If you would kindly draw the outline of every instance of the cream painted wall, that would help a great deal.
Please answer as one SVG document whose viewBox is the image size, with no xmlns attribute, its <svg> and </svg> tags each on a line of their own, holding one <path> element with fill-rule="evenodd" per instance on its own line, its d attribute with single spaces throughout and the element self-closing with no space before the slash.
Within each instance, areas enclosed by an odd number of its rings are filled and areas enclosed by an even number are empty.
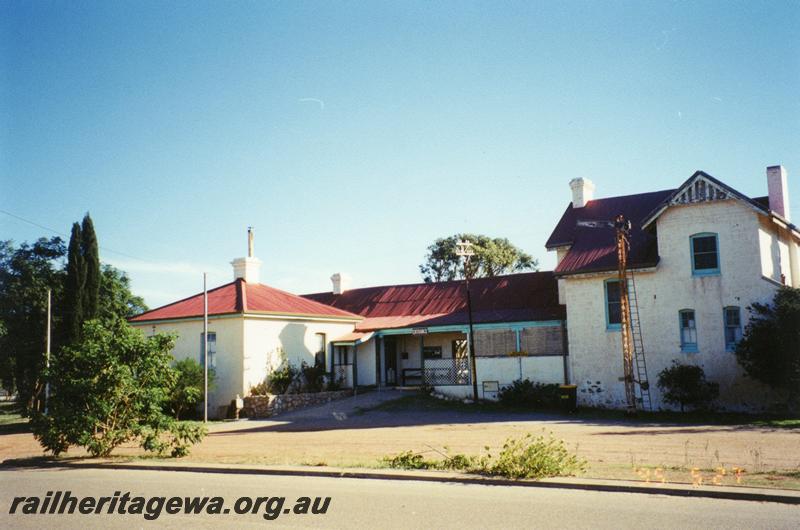
<svg viewBox="0 0 800 530">
<path fill-rule="evenodd" d="M 243 395 L 249 395 L 251 387 L 263 381 L 267 374 L 268 367 L 275 368 L 281 363 L 278 352 L 281 347 L 285 353 L 287 360 L 296 366 L 300 366 L 301 362 L 313 364 L 317 346 L 316 333 L 325 333 L 327 343 L 354 330 L 354 324 L 346 322 L 313 320 L 282 320 L 246 315 L 243 320 L 244 333 L 243 356 L 243 375 L 240 388 L 236 391 Z M 326 354 L 330 351 L 326 345 Z"/>
<path fill-rule="evenodd" d="M 733 410 L 751 410 L 769 406 L 774 398 L 765 387 L 744 377 L 733 353 L 725 351 L 723 307 L 740 306 L 743 327 L 748 319 L 747 306 L 754 302 L 769 302 L 777 286 L 762 277 L 762 258 L 758 215 L 736 200 L 720 201 L 671 207 L 662 214 L 657 223 L 660 262 L 655 272 L 642 273 L 635 276 L 644 345 L 654 408 L 665 407 L 656 384 L 657 374 L 674 360 L 703 366 L 708 379 L 720 383 L 720 405 Z M 615 276 L 608 274 L 588 277 L 566 277 L 565 286 L 572 381 L 578 385 L 578 398 L 581 405 L 621 408 L 625 407 L 620 332 L 606 330 L 604 280 Z M 702 232 L 718 233 L 721 273 L 714 276 L 692 276 L 689 236 Z M 697 323 L 698 353 L 681 353 L 678 312 L 682 309 L 695 309 Z"/>
<path fill-rule="evenodd" d="M 231 401 L 237 394 L 244 396 L 241 390 L 242 382 L 243 320 L 239 317 L 213 317 L 209 318 L 209 333 L 216 333 L 216 372 L 215 387 L 209 394 L 209 417 L 214 418 L 223 417 Z M 199 319 L 151 324 L 153 323 L 134 324 L 134 327 L 141 330 L 148 336 L 158 333 L 173 333 L 178 335 L 172 354 L 176 360 L 191 358 L 201 362 L 203 321 Z"/>
</svg>

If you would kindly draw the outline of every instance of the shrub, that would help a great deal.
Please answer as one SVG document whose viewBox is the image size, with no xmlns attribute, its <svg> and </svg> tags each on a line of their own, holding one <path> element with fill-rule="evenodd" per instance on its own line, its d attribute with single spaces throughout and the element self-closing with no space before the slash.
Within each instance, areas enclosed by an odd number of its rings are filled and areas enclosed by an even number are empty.
<svg viewBox="0 0 800 530">
<path fill-rule="evenodd" d="M 167 409 L 176 419 L 180 419 L 181 415 L 193 411 L 197 405 L 203 400 L 204 388 L 204 370 L 202 365 L 194 359 L 186 358 L 174 363 L 173 367 L 176 372 L 176 380 L 169 393 Z M 215 372 L 213 368 L 209 368 L 208 375 L 208 385 L 209 391 L 214 388 Z"/>
<path fill-rule="evenodd" d="M 671 404 L 679 405 L 682 413 L 687 405 L 694 408 L 705 408 L 719 395 L 719 384 L 707 381 L 702 367 L 693 365 L 685 365 L 673 360 L 673 365 L 661 371 L 658 376 L 657 385 L 662 392 L 664 401 Z"/>
<path fill-rule="evenodd" d="M 303 374 L 304 386 L 303 390 L 307 392 L 320 392 L 324 389 L 326 372 L 324 366 L 319 364 L 309 365 L 304 360 L 301 364 L 300 372 Z"/>
<path fill-rule="evenodd" d="M 572 475 L 585 469 L 586 462 L 567 450 L 563 441 L 553 438 L 552 435 L 534 437 L 531 433 L 517 439 L 511 438 L 507 439 L 497 457 L 493 459 L 490 454 L 480 456 L 459 454 L 447 455 L 441 460 L 426 460 L 422 454 L 406 451 L 393 456 L 383 457 L 382 462 L 389 467 L 401 469 L 427 469 L 452 470 L 501 476 L 517 479 L 522 478 L 540 478 Z"/>
<path fill-rule="evenodd" d="M 736 348 L 736 358 L 749 376 L 770 386 L 787 392 L 790 403 L 797 401 L 800 395 L 800 289 L 783 286 L 779 289 L 774 298 L 772 304 L 764 304 L 754 303 L 749 309 L 751 317 Z"/>
<path fill-rule="evenodd" d="M 563 441 L 554 438 L 551 433 L 548 437 L 528 434 L 523 437 L 516 439 L 508 439 L 504 444 L 496 460 L 488 467 L 491 474 L 504 476 L 510 478 L 539 478 L 572 475 L 585 469 L 586 462 L 567 450 Z"/>
<path fill-rule="evenodd" d="M 284 360 L 279 367 L 271 372 L 265 380 L 267 392 L 273 394 L 286 394 L 291 384 L 299 374 L 299 370 L 289 362 Z"/>
<path fill-rule="evenodd" d="M 548 409 L 557 408 L 559 403 L 559 385 L 555 384 L 549 384 L 533 383 L 528 379 L 523 380 L 516 380 L 510 385 L 502 389 L 499 394 L 500 402 L 510 407 L 520 407 L 538 409 Z"/>
<path fill-rule="evenodd" d="M 200 441 L 206 432 L 202 425 L 177 422 L 164 411 L 170 390 L 178 377 L 170 365 L 174 337 L 161 334 L 147 337 L 120 318 L 106 322 L 90 321 L 83 326 L 81 339 L 54 357 L 46 376 L 54 391 L 49 401 L 49 414 L 34 413 L 31 424 L 34 435 L 46 450 L 58 456 L 72 446 L 82 446 L 93 456 L 107 456 L 119 445 L 136 440 L 145 450 L 162 453 L 171 447 L 173 456 L 187 455 L 189 446 Z"/>
</svg>

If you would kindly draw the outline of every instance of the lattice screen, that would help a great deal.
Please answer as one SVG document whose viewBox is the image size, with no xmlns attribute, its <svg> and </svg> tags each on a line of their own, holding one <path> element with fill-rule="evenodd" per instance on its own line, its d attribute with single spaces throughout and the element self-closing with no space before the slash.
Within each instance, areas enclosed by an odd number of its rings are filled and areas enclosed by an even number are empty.
<svg viewBox="0 0 800 530">
<path fill-rule="evenodd" d="M 521 330 L 520 334 L 521 350 L 526 352 L 530 355 L 563 354 L 563 341 L 562 328 L 559 326 L 548 326 L 546 327 L 532 327 Z"/>
<path fill-rule="evenodd" d="M 501 356 L 506 355 L 516 350 L 516 336 L 514 330 L 504 330 L 476 330 L 475 335 L 475 344 L 476 356 Z"/>
</svg>

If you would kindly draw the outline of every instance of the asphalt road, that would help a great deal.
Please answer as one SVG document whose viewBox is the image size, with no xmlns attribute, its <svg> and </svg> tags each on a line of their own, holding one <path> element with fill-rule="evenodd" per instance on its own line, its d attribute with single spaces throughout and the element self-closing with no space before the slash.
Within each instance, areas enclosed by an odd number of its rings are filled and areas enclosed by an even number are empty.
<svg viewBox="0 0 800 530">
<path fill-rule="evenodd" d="M 385 528 L 644 528 L 797 528 L 800 521 L 800 507 L 770 503 L 670 497 L 655 495 L 382 480 L 265 476 L 154 471 L 49 469 L 45 470 L 0 470 L 0 528 L 53 528 L 228 527 L 233 528 L 264 526 L 280 527 Z M 76 497 L 120 497 L 130 491 L 126 510 L 134 506 L 133 497 L 221 496 L 230 514 L 166 514 L 166 507 L 155 521 L 149 521 L 137 514 L 34 515 L 21 513 L 31 501 L 18 502 L 15 515 L 9 513 L 15 497 L 47 496 L 47 491 L 68 490 Z M 326 514 L 296 514 L 291 512 L 299 497 L 331 497 Z M 286 497 L 283 506 L 276 500 L 264 500 L 257 513 L 234 514 L 237 498 L 246 497 Z M 267 520 L 262 516 L 268 512 L 277 513 L 275 520 Z M 245 509 L 247 500 L 238 506 Z M 101 510 L 106 511 L 110 501 Z"/>
</svg>

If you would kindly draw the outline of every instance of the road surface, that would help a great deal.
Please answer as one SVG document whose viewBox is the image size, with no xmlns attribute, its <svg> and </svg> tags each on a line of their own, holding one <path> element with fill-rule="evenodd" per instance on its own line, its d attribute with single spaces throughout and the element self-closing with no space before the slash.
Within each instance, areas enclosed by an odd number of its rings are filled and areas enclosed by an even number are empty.
<svg viewBox="0 0 800 530">
<path fill-rule="evenodd" d="M 797 528 L 800 517 L 800 507 L 770 503 L 674 497 L 638 494 L 404 481 L 315 477 L 289 477 L 157 471 L 77 469 L 0 470 L 0 528 L 56 528 L 225 527 L 360 528 L 549 528 L 569 529 L 584 528 Z M 124 494 L 130 492 L 125 510 L 134 505 L 133 497 L 144 496 L 146 502 L 154 502 L 152 514 L 160 501 L 148 501 L 152 497 L 221 496 L 230 514 L 168 514 L 163 504 L 160 516 L 152 521 L 139 514 L 106 513 L 109 501 L 101 508 L 102 514 L 23 514 L 26 505 L 34 510 L 30 496 L 40 496 L 39 512 L 49 491 L 70 490 L 72 497 L 116 497 L 119 505 Z M 290 513 L 299 498 L 331 497 L 326 514 Z M 240 497 L 265 497 L 256 513 L 236 514 L 233 509 Z M 29 498 L 17 502 L 15 515 L 9 513 L 15 497 Z M 237 506 L 243 511 L 249 501 L 245 499 Z M 264 519 L 267 512 L 277 515 L 273 520 Z M 277 498 L 287 498 L 282 506 Z"/>
</svg>

